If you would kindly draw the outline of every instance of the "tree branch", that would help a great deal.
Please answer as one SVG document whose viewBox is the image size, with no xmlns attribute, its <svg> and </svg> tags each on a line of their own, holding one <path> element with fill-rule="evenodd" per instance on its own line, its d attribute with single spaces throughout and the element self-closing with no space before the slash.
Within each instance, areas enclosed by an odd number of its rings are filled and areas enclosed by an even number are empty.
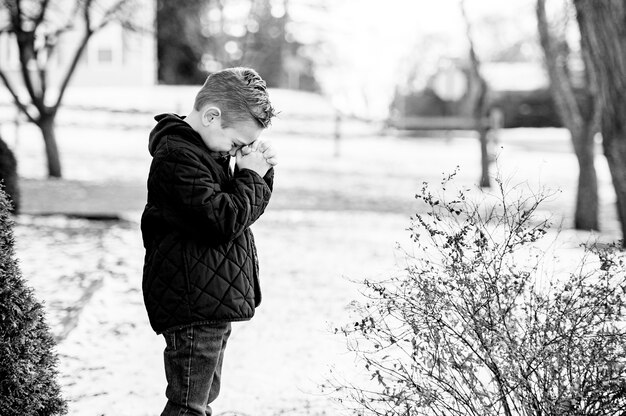
<svg viewBox="0 0 626 416">
<path fill-rule="evenodd" d="M 87 45 L 89 40 L 94 32 L 87 27 L 80 44 L 76 50 L 74 56 L 70 65 L 60 85 L 57 100 L 53 106 L 54 112 L 58 109 L 61 103 L 66 90 L 68 86 L 72 76 L 85 49 Z"/>
<path fill-rule="evenodd" d="M 49 56 L 45 47 L 44 48 L 43 52 L 46 52 L 46 58 L 45 56 L 46 61 L 41 64 L 38 59 L 36 62 L 37 64 L 37 70 L 39 77 L 41 97 L 45 97 L 47 88 L 47 74 L 48 68 Z"/>
<path fill-rule="evenodd" d="M 115 5 L 106 10 L 104 15 L 101 21 L 94 30 L 94 32 L 99 31 L 110 23 L 115 19 L 117 13 L 119 13 L 126 4 L 129 3 L 129 0 L 119 0 Z"/>
<path fill-rule="evenodd" d="M 83 19 L 85 23 L 85 32 L 79 46 L 76 51 L 71 63 L 59 89 L 59 95 L 54 106 L 55 109 L 59 107 L 62 101 L 65 92 L 69 84 L 70 80 L 85 49 L 91 36 L 95 33 L 100 30 L 113 21 L 115 17 L 130 0 L 119 0 L 115 5 L 108 9 L 106 11 L 100 23 L 94 27 L 91 26 L 91 19 L 90 12 L 93 0 L 86 0 L 86 1 L 83 7 Z"/>
<path fill-rule="evenodd" d="M 469 45 L 470 68 L 472 76 L 478 83 L 479 92 L 476 98 L 475 106 L 473 110 L 475 119 L 479 122 L 485 114 L 486 99 L 488 86 L 481 72 L 481 63 L 476 52 L 474 38 L 472 34 L 472 26 L 465 7 L 465 0 L 460 0 L 460 7 L 462 16 L 465 23 L 466 38 L 467 38 Z"/>
<path fill-rule="evenodd" d="M 49 34 L 49 36 L 57 38 L 62 34 L 69 30 L 71 30 L 74 26 L 74 21 L 80 10 L 80 2 L 76 1 L 73 8 L 72 12 L 68 15 L 67 20 L 65 24 L 60 26 L 55 30 Z"/>
<path fill-rule="evenodd" d="M 41 8 L 39 13 L 33 20 L 34 26 L 34 30 L 44 21 L 50 0 L 42 0 L 41 3 Z"/>
<path fill-rule="evenodd" d="M 3 82 L 9 92 L 12 96 L 16 105 L 21 112 L 33 123 L 37 124 L 37 120 L 29 113 L 27 107 L 20 101 L 19 97 L 14 89 L 5 73 L 0 69 L 0 78 Z"/>
<path fill-rule="evenodd" d="M 61 103 L 72 76 L 85 49 L 91 37 L 94 33 L 94 31 L 91 26 L 91 20 L 90 11 L 93 0 L 86 0 L 83 6 L 83 20 L 85 24 L 85 31 L 78 47 L 75 52 L 70 65 L 60 85 L 57 99 L 55 103 L 52 107 L 53 111 L 57 111 Z"/>
<path fill-rule="evenodd" d="M 34 85 L 32 81 L 31 73 L 29 72 L 30 60 L 33 59 L 34 53 L 34 32 L 26 32 L 19 28 L 19 32 L 16 31 L 19 52 L 20 68 L 23 81 L 34 105 L 41 110 L 43 107 L 43 96 L 35 91 Z"/>
<path fill-rule="evenodd" d="M 540 43 L 544 52 L 545 61 L 550 81 L 550 87 L 560 114 L 569 129 L 573 131 L 580 131 L 583 127 L 584 123 L 576 98 L 574 94 L 572 82 L 562 66 L 558 64 L 559 54 L 554 44 L 554 39 L 550 32 L 545 7 L 545 0 L 537 0 L 536 11 Z"/>
<path fill-rule="evenodd" d="M 8 9 L 13 31 L 16 35 L 18 47 L 21 73 L 25 86 L 33 103 L 41 113 L 44 99 L 36 94 L 28 68 L 30 59 L 34 53 L 34 31 L 28 31 L 24 30 L 23 21 L 22 5 L 21 0 L 16 0 L 13 7 L 8 7 Z"/>
<path fill-rule="evenodd" d="M 86 31 L 92 31 L 91 24 L 91 18 L 90 14 L 91 6 L 93 2 L 93 0 L 86 0 L 84 5 L 83 8 L 83 18 L 85 23 L 86 29 Z"/>
<path fill-rule="evenodd" d="M 16 0 L 15 3 L 15 10 L 12 10 L 13 14 L 12 13 L 11 19 L 14 23 L 14 26 L 21 28 L 22 26 L 22 17 L 21 0 Z"/>
</svg>

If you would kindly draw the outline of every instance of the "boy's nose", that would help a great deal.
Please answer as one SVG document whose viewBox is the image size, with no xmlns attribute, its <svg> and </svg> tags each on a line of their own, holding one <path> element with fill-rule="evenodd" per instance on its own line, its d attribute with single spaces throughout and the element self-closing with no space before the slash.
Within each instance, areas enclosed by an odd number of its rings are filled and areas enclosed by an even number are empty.
<svg viewBox="0 0 626 416">
<path fill-rule="evenodd" d="M 233 145 L 228 153 L 232 156 L 235 156 L 238 151 L 240 148 L 239 146 Z"/>
</svg>

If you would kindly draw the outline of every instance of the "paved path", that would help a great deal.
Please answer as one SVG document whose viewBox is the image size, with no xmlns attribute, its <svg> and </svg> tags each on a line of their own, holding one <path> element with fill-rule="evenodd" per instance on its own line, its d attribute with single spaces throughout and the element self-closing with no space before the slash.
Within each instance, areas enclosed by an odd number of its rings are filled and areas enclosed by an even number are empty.
<svg viewBox="0 0 626 416">
<path fill-rule="evenodd" d="M 102 183 L 68 180 L 21 179 L 20 184 L 22 206 L 21 213 L 34 215 L 65 214 L 87 217 L 113 217 L 126 212 L 141 212 L 146 200 L 145 184 L 124 182 Z"/>
</svg>

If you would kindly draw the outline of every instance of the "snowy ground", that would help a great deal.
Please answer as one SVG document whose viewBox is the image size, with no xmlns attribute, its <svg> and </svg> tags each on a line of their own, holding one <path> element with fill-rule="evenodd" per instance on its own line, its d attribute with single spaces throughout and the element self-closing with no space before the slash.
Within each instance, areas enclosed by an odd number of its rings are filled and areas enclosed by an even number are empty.
<svg viewBox="0 0 626 416">
<path fill-rule="evenodd" d="M 415 208 L 413 197 L 423 180 L 437 183 L 441 176 L 460 165 L 459 185 L 473 185 L 479 174 L 479 147 L 474 138 L 455 134 L 447 138 L 417 138 L 377 137 L 376 125 L 345 125 L 348 135 L 341 140 L 339 158 L 332 137 L 332 111 L 321 101 L 279 91 L 282 108 L 298 109 L 301 117 L 311 107 L 311 118 L 290 121 L 288 111 L 265 136 L 272 139 L 281 153 L 273 200 L 265 215 L 253 227 L 260 252 L 264 301 L 253 321 L 235 324 L 225 363 L 222 393 L 214 407 L 218 414 L 231 411 L 244 415 L 338 415 L 341 411 L 318 389 L 332 365 L 348 368 L 353 358 L 347 354 L 341 336 L 333 335 L 331 329 L 347 321 L 349 303 L 360 295 L 353 281 L 387 274 L 401 263 L 394 243 L 408 244 L 405 229 Z M 124 212 L 127 221 L 106 223 L 56 217 L 20 216 L 16 228 L 17 249 L 24 275 L 46 303 L 53 332 L 62 339 L 58 344 L 60 379 L 73 416 L 112 415 L 158 415 L 163 406 L 165 382 L 162 367 L 163 340 L 150 330 L 142 302 L 140 287 L 143 250 L 138 229 L 139 210 Z M 75 115 L 59 126 L 58 135 L 67 179 L 98 184 L 143 184 L 149 162 L 146 147 L 147 128 L 151 123 L 149 115 L 137 114 L 127 123 Z M 558 129 L 503 131 L 498 158 L 501 173 L 515 183 L 526 181 L 531 190 L 543 186 L 563 190 L 543 207 L 566 227 L 571 223 L 577 168 L 565 131 Z M 40 139 L 32 126 L 21 126 L 17 141 L 12 125 L 3 124 L 0 132 L 8 143 L 17 147 L 21 177 L 38 179 L 44 176 Z M 619 237 L 607 164 L 600 156 L 597 161 L 602 201 L 602 240 L 612 240 Z M 572 250 L 590 234 L 565 230 L 561 236 L 564 248 Z M 136 199 L 143 200 L 146 196 L 138 192 Z"/>
</svg>

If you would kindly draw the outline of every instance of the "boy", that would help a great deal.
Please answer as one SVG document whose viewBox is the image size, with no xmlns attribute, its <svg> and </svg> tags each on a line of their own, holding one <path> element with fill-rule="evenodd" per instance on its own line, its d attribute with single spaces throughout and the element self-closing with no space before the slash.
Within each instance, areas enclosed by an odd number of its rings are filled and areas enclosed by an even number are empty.
<svg viewBox="0 0 626 416">
<path fill-rule="evenodd" d="M 167 113 L 156 116 L 157 124 L 150 134 L 149 150 L 153 158 L 148 179 L 148 198 L 141 222 L 143 241 L 146 251 L 142 284 L 144 300 L 152 328 L 167 340 L 164 355 L 168 401 L 161 415 L 212 415 L 210 404 L 219 393 L 223 354 L 231 329 L 231 322 L 250 319 L 261 300 L 258 276 L 258 264 L 253 236 L 249 228 L 265 210 L 271 195 L 276 154 L 271 145 L 256 140 L 275 114 L 268 97 L 265 83 L 254 70 L 247 68 L 229 68 L 210 75 L 196 97 L 193 110 L 186 118 Z M 230 168 L 230 158 L 235 158 L 234 173 Z"/>
</svg>

